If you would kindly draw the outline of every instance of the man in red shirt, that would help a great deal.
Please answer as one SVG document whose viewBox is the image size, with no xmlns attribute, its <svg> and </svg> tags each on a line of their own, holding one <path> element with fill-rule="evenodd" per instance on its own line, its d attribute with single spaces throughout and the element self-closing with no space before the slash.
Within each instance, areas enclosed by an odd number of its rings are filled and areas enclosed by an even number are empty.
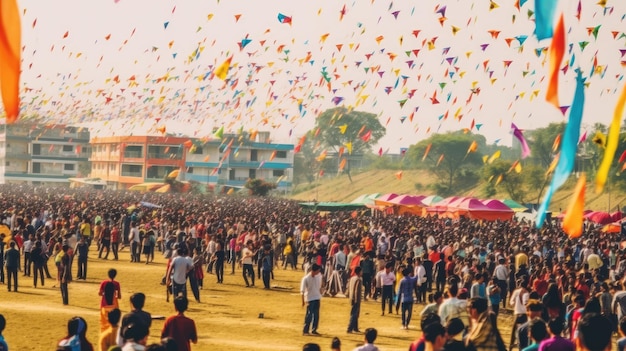
<svg viewBox="0 0 626 351">
<path fill-rule="evenodd" d="M 188 301 L 184 296 L 179 296 L 174 299 L 174 305 L 177 312 L 175 315 L 168 317 L 164 324 L 163 329 L 161 334 L 161 338 L 167 338 L 169 337 L 175 340 L 178 351 L 190 351 L 191 349 L 190 342 L 197 343 L 197 334 L 195 324 L 193 320 L 185 316 L 184 313 L 187 309 L 188 305 Z"/>
</svg>

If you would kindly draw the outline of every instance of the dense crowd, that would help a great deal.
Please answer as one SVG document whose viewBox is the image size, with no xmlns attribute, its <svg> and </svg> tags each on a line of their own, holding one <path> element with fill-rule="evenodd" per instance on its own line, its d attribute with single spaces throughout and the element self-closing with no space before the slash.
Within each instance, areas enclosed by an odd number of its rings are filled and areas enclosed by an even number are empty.
<svg viewBox="0 0 626 351">
<path fill-rule="evenodd" d="M 0 231 L 0 252 L 6 271 L 0 277 L 10 291 L 18 289 L 18 270 L 43 286 L 45 276 L 59 286 L 63 304 L 69 304 L 68 283 L 73 279 L 85 279 L 88 273 L 87 252 L 96 248 L 99 258 L 118 260 L 118 250 L 127 247 L 134 263 L 149 264 L 157 253 L 169 259 L 162 283 L 172 295 L 177 314 L 167 319 L 162 335 L 164 344 L 145 346 L 151 318 L 143 309 L 142 295 L 130 297 L 135 309 L 122 317 L 117 302 L 122 295 L 113 270 L 101 286 L 101 338 L 100 349 L 143 350 L 188 350 L 197 339 L 193 321 L 185 316 L 188 286 L 198 302 L 205 273 L 214 273 L 220 284 L 225 270 L 241 272 L 242 284 L 254 288 L 256 276 L 270 290 L 275 268 L 304 270 L 301 287 L 302 302 L 306 307 L 303 335 L 316 335 L 321 322 L 319 307 L 323 296 L 346 295 L 350 309 L 346 331 L 359 334 L 360 302 L 370 299 L 381 301 L 381 314 L 402 314 L 402 329 L 410 329 L 413 310 L 421 304 L 420 325 L 422 336 L 410 345 L 410 350 L 527 350 L 572 349 L 576 346 L 597 351 L 610 344 L 613 332 L 626 333 L 626 290 L 623 286 L 626 257 L 621 234 L 605 234 L 592 225 L 586 225 L 581 239 L 568 238 L 553 221 L 538 230 L 530 223 L 513 221 L 507 222 L 392 215 L 367 210 L 321 213 L 302 210 L 295 201 L 277 198 L 166 194 L 103 191 L 0 185 L 0 221 L 6 228 Z M 86 322 L 77 316 L 68 323 L 68 336 L 59 343 L 61 350 L 92 350 L 85 337 Z M 364 345 L 358 350 L 375 350 L 376 329 L 370 328 L 364 332 Z M 512 313 L 513 325 L 497 325 L 499 313 Z M 510 340 L 503 340 L 499 331 L 510 328 Z M 369 315 L 367 323 L 376 326 L 376 320 Z M 619 339 L 620 351 L 626 342 Z"/>
</svg>

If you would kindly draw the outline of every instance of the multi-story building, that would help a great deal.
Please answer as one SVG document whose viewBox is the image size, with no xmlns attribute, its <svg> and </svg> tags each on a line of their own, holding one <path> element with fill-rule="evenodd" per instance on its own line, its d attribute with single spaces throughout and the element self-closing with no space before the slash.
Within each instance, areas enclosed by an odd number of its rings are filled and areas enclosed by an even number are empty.
<svg viewBox="0 0 626 351">
<path fill-rule="evenodd" d="M 152 182 L 162 182 L 167 174 L 175 170 L 185 170 L 185 144 L 190 139 L 185 137 L 163 136 L 116 136 L 114 137 L 99 137 L 92 139 L 91 170 L 91 177 L 100 178 L 106 181 L 110 189 L 125 189 L 138 184 Z"/>
<path fill-rule="evenodd" d="M 68 184 L 68 177 L 86 176 L 89 171 L 89 157 L 91 150 L 89 143 L 90 137 L 89 130 L 85 128 L 55 124 L 29 123 L 21 123 L 0 125 L 0 160 L 0 184 L 8 184 L 57 185 Z"/>
<path fill-rule="evenodd" d="M 193 146 L 189 148 L 186 157 L 184 179 L 196 181 L 214 186 L 238 188 L 243 187 L 248 179 L 263 179 L 269 182 L 275 182 L 278 190 L 285 191 L 291 188 L 293 176 L 294 144 L 282 144 L 270 143 L 270 132 L 259 132 L 253 137 L 246 133 L 240 134 L 225 134 L 221 139 L 216 139 L 203 142 L 199 140 L 193 140 Z"/>
</svg>

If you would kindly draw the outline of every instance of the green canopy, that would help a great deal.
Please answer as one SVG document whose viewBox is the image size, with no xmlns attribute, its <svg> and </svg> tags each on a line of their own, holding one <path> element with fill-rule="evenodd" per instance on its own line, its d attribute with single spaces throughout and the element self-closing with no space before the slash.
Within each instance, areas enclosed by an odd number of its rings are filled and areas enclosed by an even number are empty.
<svg viewBox="0 0 626 351">
<path fill-rule="evenodd" d="M 350 202 L 352 204 L 358 204 L 362 205 L 373 204 L 375 199 L 380 196 L 380 193 L 376 193 L 372 194 L 365 194 L 361 195 L 355 199 Z"/>
<path fill-rule="evenodd" d="M 528 210 L 528 208 L 526 206 L 522 205 L 511 199 L 505 199 L 500 201 L 510 208 L 515 212 L 523 212 Z"/>
<path fill-rule="evenodd" d="M 307 209 L 311 211 L 346 211 L 360 209 L 364 208 L 363 204 L 346 203 L 332 202 L 305 202 L 303 203 L 299 203 L 300 206 Z"/>
</svg>

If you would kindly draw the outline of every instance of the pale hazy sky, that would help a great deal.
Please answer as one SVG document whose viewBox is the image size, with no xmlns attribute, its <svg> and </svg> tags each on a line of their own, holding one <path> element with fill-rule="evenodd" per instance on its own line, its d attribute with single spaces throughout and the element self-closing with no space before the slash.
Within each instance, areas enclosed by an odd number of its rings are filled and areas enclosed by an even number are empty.
<svg viewBox="0 0 626 351">
<path fill-rule="evenodd" d="M 338 104 L 377 114 L 388 133 L 378 144 L 393 153 L 434 133 L 478 126 L 489 142 L 502 138 L 501 144 L 511 144 L 510 125 L 512 121 L 524 130 L 567 119 L 544 100 L 548 69 L 546 49 L 551 40 L 537 41 L 534 34 L 533 0 L 517 10 L 514 0 L 496 0 L 492 11 L 488 0 L 390 1 L 377 0 L 207 1 L 103 0 L 94 1 L 68 0 L 49 1 L 21 0 L 23 35 L 22 114 L 45 114 L 50 120 L 66 123 L 95 122 L 94 134 L 156 133 L 157 126 L 202 137 L 211 134 L 211 128 L 272 130 L 275 142 L 292 142 L 314 126 L 316 115 Z M 560 67 L 565 67 L 575 55 L 572 67 L 561 72 L 560 105 L 571 105 L 575 79 L 574 68 L 581 67 L 589 83 L 583 124 L 608 123 L 624 80 L 626 43 L 626 0 L 608 0 L 604 8 L 595 1 L 582 0 L 581 20 L 576 19 L 578 0 L 561 1 L 568 32 L 567 43 L 573 45 Z M 211 72 L 232 54 L 234 63 L 225 82 L 211 76 Z M 278 13 L 293 17 L 291 25 L 278 22 Z M 587 29 L 601 24 L 596 37 Z M 600 68 L 590 77 L 595 57 Z M 245 37 L 251 41 L 240 51 L 239 45 Z M 323 80 L 323 71 L 330 77 L 330 87 Z M 439 105 L 430 102 L 435 92 Z M 472 87 L 480 88 L 480 94 L 472 94 Z M 582 51 L 581 42 L 589 42 Z"/>
</svg>

